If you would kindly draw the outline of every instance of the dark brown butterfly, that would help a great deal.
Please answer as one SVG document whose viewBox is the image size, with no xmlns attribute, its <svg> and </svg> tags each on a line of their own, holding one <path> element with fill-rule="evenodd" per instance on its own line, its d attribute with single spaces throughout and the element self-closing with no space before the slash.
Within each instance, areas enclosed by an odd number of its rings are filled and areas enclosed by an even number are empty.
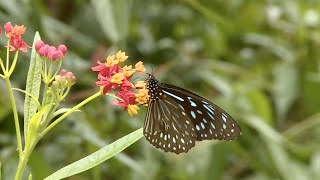
<svg viewBox="0 0 320 180">
<path fill-rule="evenodd" d="M 144 135 L 149 142 L 156 147 L 168 152 L 173 152 L 177 154 L 184 152 L 188 152 L 194 146 L 196 141 L 215 139 L 222 140 L 232 140 L 238 137 L 241 133 L 241 129 L 234 119 L 227 113 L 216 105 L 204 98 L 184 89 L 172 85 L 161 83 L 149 74 L 147 81 L 147 88 L 149 92 L 149 99 L 148 108 L 144 125 Z"/>
</svg>

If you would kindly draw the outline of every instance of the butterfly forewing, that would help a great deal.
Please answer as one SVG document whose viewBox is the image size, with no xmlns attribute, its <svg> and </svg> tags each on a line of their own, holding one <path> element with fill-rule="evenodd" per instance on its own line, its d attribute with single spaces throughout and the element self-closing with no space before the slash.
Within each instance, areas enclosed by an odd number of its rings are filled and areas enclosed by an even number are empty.
<svg viewBox="0 0 320 180">
<path fill-rule="evenodd" d="M 211 102 L 187 90 L 171 85 L 158 82 L 153 76 L 150 76 L 147 82 L 150 97 L 149 101 L 149 105 L 144 126 L 144 134 L 148 141 L 156 147 L 164 150 L 176 153 L 186 152 L 194 146 L 196 141 L 211 139 L 228 140 L 234 139 L 240 135 L 241 130 L 234 119 L 226 112 Z"/>
</svg>

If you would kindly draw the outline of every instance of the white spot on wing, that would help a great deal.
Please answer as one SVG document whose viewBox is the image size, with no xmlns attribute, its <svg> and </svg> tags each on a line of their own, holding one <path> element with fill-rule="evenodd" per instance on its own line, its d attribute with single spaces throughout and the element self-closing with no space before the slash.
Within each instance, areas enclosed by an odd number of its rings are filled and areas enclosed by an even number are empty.
<svg viewBox="0 0 320 180">
<path fill-rule="evenodd" d="M 190 112 L 193 118 L 196 118 L 195 112 L 191 110 Z"/>
<path fill-rule="evenodd" d="M 191 106 L 196 107 L 197 106 L 195 102 L 193 102 L 191 97 L 188 97 L 188 99 L 191 104 Z"/>
<path fill-rule="evenodd" d="M 203 118 L 203 122 L 206 123 L 207 123 L 206 119 Z"/>
<path fill-rule="evenodd" d="M 196 124 L 196 128 L 199 132 L 200 128 L 198 125 L 197 126 Z"/>
<path fill-rule="evenodd" d="M 201 124 L 202 129 L 205 129 L 205 125 L 201 122 L 200 124 Z"/>
</svg>

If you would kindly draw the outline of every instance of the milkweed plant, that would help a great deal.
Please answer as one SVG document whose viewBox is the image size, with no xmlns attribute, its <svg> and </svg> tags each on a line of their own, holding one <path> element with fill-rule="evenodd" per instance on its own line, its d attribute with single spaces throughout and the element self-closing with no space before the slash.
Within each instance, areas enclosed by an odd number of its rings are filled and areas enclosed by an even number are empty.
<svg viewBox="0 0 320 180">
<path fill-rule="evenodd" d="M 145 73 L 146 70 L 142 61 L 140 61 L 134 65 L 123 65 L 128 58 L 124 52 L 120 51 L 114 55 L 110 55 L 103 61 L 97 61 L 97 65 L 93 66 L 91 70 L 97 73 L 97 80 L 95 83 L 100 89 L 95 93 L 78 104 L 71 108 L 60 108 L 60 104 L 67 96 L 71 88 L 76 82 L 76 76 L 70 71 L 63 69 L 63 61 L 68 51 L 65 45 L 52 46 L 42 41 L 38 32 L 35 35 L 32 47 L 27 45 L 24 41 L 22 37 L 26 30 L 25 25 L 12 25 L 11 22 L 6 22 L 3 27 L 4 33 L 2 33 L 2 27 L 0 27 L 0 35 L 4 34 L 7 39 L 5 60 L 0 57 L 0 76 L 5 82 L 8 91 L 13 113 L 13 120 L 15 125 L 17 144 L 17 149 L 19 156 L 19 162 L 15 176 L 15 180 L 22 179 L 29 158 L 40 139 L 67 117 L 94 99 L 103 96 L 112 96 L 115 100 L 112 105 L 121 106 L 131 116 L 138 113 L 139 107 L 146 105 L 148 101 L 148 92 L 145 81 L 131 82 L 132 76 L 136 73 Z M 46 179 L 60 179 L 71 176 L 89 169 L 99 164 L 112 157 L 123 150 L 142 137 L 142 128 L 141 128 L 78 161 L 64 167 L 47 177 Z M 26 81 L 26 86 L 25 90 L 12 87 L 10 79 L 15 70 L 16 65 L 19 57 L 19 53 L 25 53 L 31 48 L 30 64 Z M 24 109 L 23 132 L 21 131 L 15 98 L 13 91 L 19 91 L 25 95 Z M 29 173 L 29 179 L 32 179 L 32 173 Z"/>
</svg>

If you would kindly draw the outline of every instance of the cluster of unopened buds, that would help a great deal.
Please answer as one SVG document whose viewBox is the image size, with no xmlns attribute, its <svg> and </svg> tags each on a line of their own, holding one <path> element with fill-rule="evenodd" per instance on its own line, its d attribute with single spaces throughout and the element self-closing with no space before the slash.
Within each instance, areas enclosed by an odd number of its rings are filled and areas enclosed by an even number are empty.
<svg viewBox="0 0 320 180">
<path fill-rule="evenodd" d="M 69 72 L 63 69 L 61 70 L 60 70 L 59 74 L 54 77 L 54 81 L 52 83 L 50 87 L 50 89 L 52 92 L 52 94 L 56 96 L 56 99 L 61 100 L 65 98 L 65 97 L 68 93 L 72 85 L 74 85 L 76 81 L 76 77 L 74 76 L 72 72 Z"/>
<path fill-rule="evenodd" d="M 55 80 L 52 82 L 52 86 L 56 86 L 61 88 L 59 89 L 64 88 L 71 87 L 75 82 L 76 81 L 76 77 L 74 76 L 72 72 L 69 72 L 63 69 L 59 72 L 59 74 L 55 76 Z"/>
<path fill-rule="evenodd" d="M 36 42 L 35 47 L 35 48 L 37 52 L 40 56 L 48 59 L 53 61 L 57 61 L 62 59 L 65 55 L 67 52 L 67 47 L 64 45 L 60 45 L 57 47 L 51 46 L 47 44 L 46 44 L 42 41 L 40 40 Z"/>
<path fill-rule="evenodd" d="M 118 64 L 127 60 L 128 56 L 126 56 L 124 52 L 119 51 L 116 55 L 112 55 L 107 57 L 105 62 L 97 61 L 98 65 L 93 67 L 92 66 L 92 70 L 98 72 L 98 80 L 95 85 L 102 87 L 103 94 L 107 94 L 109 91 L 117 89 L 119 91 L 116 93 L 117 101 L 112 104 L 116 105 L 121 106 L 126 110 L 127 110 L 130 116 L 137 114 L 139 108 L 137 104 L 143 105 L 147 104 L 149 98 L 148 94 L 148 90 L 146 88 L 146 83 L 143 81 L 139 81 L 134 84 L 129 81 L 135 73 L 145 73 L 146 69 L 141 61 L 135 64 L 134 69 L 131 64 L 128 66 L 126 65 L 122 67 Z"/>
</svg>

